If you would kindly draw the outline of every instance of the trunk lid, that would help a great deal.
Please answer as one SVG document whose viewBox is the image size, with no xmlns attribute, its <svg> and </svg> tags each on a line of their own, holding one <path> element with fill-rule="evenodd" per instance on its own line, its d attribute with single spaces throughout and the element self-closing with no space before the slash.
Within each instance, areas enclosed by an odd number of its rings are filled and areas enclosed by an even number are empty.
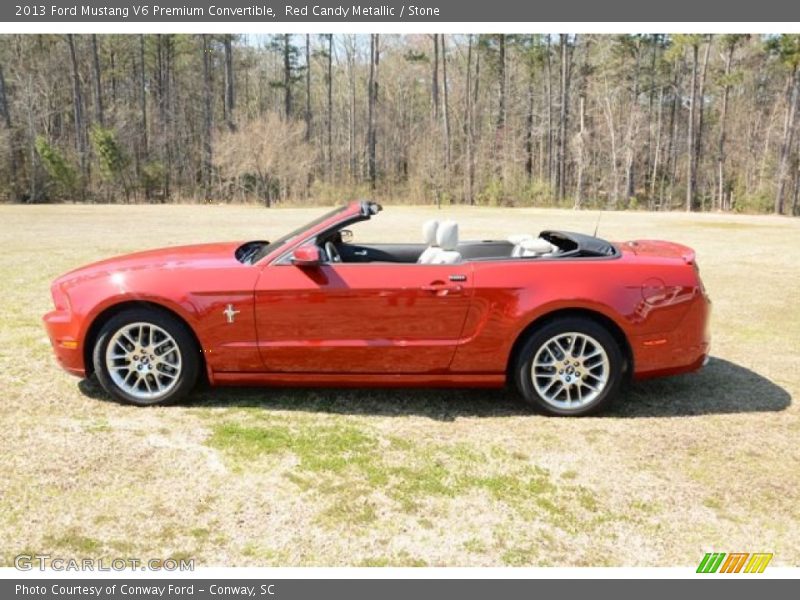
<svg viewBox="0 0 800 600">
<path fill-rule="evenodd" d="M 660 240 L 634 240 L 626 242 L 621 245 L 623 250 L 630 252 L 639 257 L 665 258 L 672 259 L 679 259 L 688 264 L 694 264 L 696 257 L 695 251 L 690 247 L 677 243 Z"/>
</svg>

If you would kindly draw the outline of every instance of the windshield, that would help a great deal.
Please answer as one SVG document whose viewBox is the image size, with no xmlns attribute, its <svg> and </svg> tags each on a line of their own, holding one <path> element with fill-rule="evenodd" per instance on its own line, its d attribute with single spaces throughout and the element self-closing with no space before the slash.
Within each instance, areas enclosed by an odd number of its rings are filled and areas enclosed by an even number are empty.
<svg viewBox="0 0 800 600">
<path fill-rule="evenodd" d="M 307 230 L 314 227 L 347 209 L 347 206 L 340 206 L 326 213 L 310 222 L 299 227 L 275 241 L 267 244 L 259 250 L 252 260 L 253 263 L 257 262 L 274 251 L 283 246 L 293 239 Z"/>
</svg>

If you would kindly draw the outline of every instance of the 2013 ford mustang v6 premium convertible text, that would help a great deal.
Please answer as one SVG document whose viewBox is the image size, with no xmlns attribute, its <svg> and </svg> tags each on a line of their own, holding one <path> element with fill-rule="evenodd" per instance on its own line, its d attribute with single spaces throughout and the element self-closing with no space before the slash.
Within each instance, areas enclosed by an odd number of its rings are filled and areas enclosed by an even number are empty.
<svg viewBox="0 0 800 600">
<path fill-rule="evenodd" d="M 700 369 L 710 349 L 707 325 L 710 307 L 691 249 L 671 242 L 642 240 L 613 244 L 595 237 L 560 231 L 542 231 L 538 237 L 523 234 L 506 240 L 460 241 L 455 221 L 428 221 L 423 225 L 424 243 L 355 244 L 349 225 L 375 217 L 382 208 L 373 202 L 356 201 L 329 213 L 275 241 L 204 244 L 140 252 L 95 263 L 63 275 L 51 285 L 55 309 L 43 318 L 57 358 L 64 370 L 81 377 L 95 376 L 113 398 L 141 405 L 164 404 L 187 396 L 203 373 L 212 385 L 433 386 L 500 387 L 512 381 L 525 401 L 544 412 L 557 415 L 582 415 L 597 411 L 614 398 L 625 380 L 683 373 Z"/>
</svg>

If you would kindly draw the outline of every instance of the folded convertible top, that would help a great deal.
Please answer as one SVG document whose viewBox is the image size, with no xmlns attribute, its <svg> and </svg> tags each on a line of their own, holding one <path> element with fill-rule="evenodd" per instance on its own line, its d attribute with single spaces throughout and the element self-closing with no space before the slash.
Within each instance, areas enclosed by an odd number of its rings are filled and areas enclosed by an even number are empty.
<svg viewBox="0 0 800 600">
<path fill-rule="evenodd" d="M 619 254 L 618 250 L 614 245 L 607 241 L 600 238 L 584 234 L 573 232 L 547 230 L 540 233 L 540 237 L 559 247 L 563 252 L 581 256 L 615 256 Z"/>
</svg>

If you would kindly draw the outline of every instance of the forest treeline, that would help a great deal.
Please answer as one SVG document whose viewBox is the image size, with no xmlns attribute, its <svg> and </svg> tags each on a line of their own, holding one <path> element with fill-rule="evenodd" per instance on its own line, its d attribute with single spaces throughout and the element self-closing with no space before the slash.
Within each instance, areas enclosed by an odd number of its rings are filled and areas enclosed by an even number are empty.
<svg viewBox="0 0 800 600">
<path fill-rule="evenodd" d="M 744 211 L 800 214 L 800 139 L 797 116 L 800 91 L 800 35 L 487 35 L 163 35 L 0 35 L 0 197 L 12 202 L 144 202 L 197 201 L 278 203 L 331 202 L 364 195 L 391 202 Z"/>
</svg>

